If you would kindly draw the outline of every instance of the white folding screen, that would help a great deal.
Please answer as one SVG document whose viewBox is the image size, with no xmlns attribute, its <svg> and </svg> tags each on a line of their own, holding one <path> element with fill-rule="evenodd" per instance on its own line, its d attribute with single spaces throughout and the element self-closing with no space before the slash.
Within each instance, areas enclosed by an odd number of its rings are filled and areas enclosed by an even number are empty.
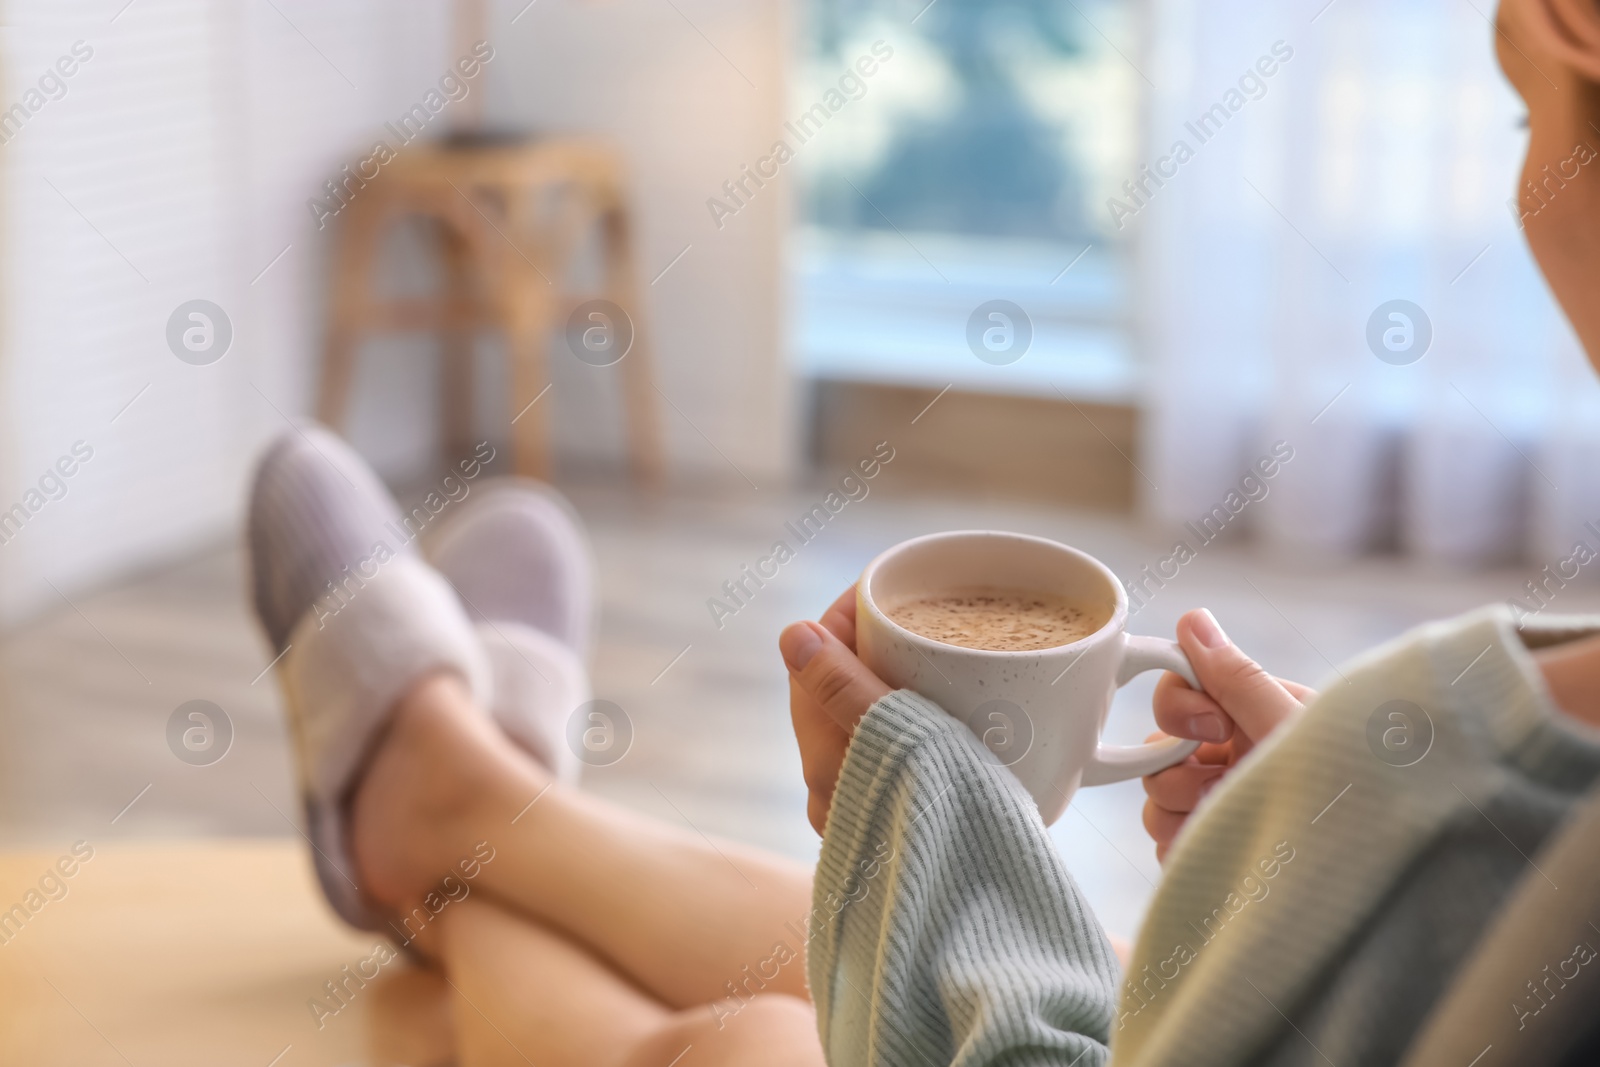
<svg viewBox="0 0 1600 1067">
<path fill-rule="evenodd" d="M 63 602 L 58 595 L 213 540 L 238 518 L 245 470 L 261 440 L 305 407 L 320 312 L 320 273 L 328 231 L 320 231 L 305 203 L 391 115 L 411 84 L 432 79 L 449 46 L 442 2 L 145 0 L 65 5 L 44 0 L 11 0 L 1 41 L 5 111 L 0 123 L 3 224 L 0 234 L 0 618 L 10 620 Z M 210 366 L 183 363 L 168 346 L 168 319 L 180 305 L 200 298 L 222 307 L 234 330 L 228 354 Z"/>
<path fill-rule="evenodd" d="M 233 186 L 225 180 L 233 131 L 220 121 L 229 79 L 218 63 L 216 14 L 205 0 L 145 0 L 113 22 L 114 9 L 24 1 L 8 4 L 4 60 L 8 139 L 3 151 L 4 193 L 4 436 L 0 505 L 7 515 L 0 555 L 4 609 L 11 617 L 50 602 L 53 584 L 65 591 L 169 546 L 173 530 L 214 527 L 233 504 L 217 493 L 242 450 L 232 375 L 182 364 L 165 348 L 165 319 L 180 302 L 200 296 L 237 308 L 239 235 L 231 231 Z"/>
</svg>

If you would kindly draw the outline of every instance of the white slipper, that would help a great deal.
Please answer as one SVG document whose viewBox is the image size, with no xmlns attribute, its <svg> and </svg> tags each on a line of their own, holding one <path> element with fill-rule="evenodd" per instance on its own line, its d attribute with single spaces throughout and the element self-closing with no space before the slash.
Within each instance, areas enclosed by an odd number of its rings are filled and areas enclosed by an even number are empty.
<svg viewBox="0 0 1600 1067">
<path fill-rule="evenodd" d="M 490 661 L 449 584 L 420 558 L 401 524 L 394 500 L 364 461 L 337 436 L 313 424 L 283 433 L 267 450 L 253 479 L 247 523 L 253 604 L 278 657 L 278 678 L 285 695 L 300 788 L 316 870 L 331 904 L 351 924 L 375 930 L 385 927 L 361 894 L 347 847 L 346 817 L 350 795 L 401 696 L 425 675 L 450 670 L 462 677 L 479 704 L 487 708 L 492 688 Z"/>
<path fill-rule="evenodd" d="M 576 785 L 582 769 L 581 741 L 575 741 L 571 724 L 577 712 L 592 698 L 587 670 L 574 651 L 547 634 L 516 622 L 479 622 L 475 631 L 489 662 L 493 680 L 490 708 L 497 722 L 509 737 L 548 769 L 562 785 Z"/>
<path fill-rule="evenodd" d="M 526 478 L 506 477 L 484 483 L 423 534 L 423 553 L 459 592 L 473 621 L 516 621 L 551 636 L 585 660 L 592 645 L 596 619 L 596 572 L 591 546 L 577 514 L 565 497 L 548 484 Z"/>
<path fill-rule="evenodd" d="M 490 659 L 450 587 L 429 565 L 411 555 L 390 560 L 331 617 L 308 613 L 294 629 L 280 668 L 315 866 L 324 890 L 339 915 L 363 929 L 387 929 L 386 922 L 369 907 L 361 892 L 348 849 L 346 827 L 350 795 L 399 700 L 420 678 L 450 670 L 462 677 L 480 705 L 486 706 L 494 684 Z"/>
<path fill-rule="evenodd" d="M 503 478 L 482 485 L 424 537 L 424 553 L 460 596 L 492 663 L 495 682 L 491 710 L 505 732 L 565 782 L 574 782 L 583 763 L 567 728 L 591 694 L 584 661 L 595 630 L 595 570 L 592 553 L 578 517 L 563 496 L 546 484 L 527 479 Z"/>
</svg>

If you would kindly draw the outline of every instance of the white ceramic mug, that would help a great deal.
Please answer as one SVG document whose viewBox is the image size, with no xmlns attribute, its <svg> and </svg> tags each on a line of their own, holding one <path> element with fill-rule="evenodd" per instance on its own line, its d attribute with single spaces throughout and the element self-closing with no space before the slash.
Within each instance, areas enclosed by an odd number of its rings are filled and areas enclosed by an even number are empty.
<svg viewBox="0 0 1600 1067">
<path fill-rule="evenodd" d="M 1197 741 L 1170 738 L 1135 746 L 1112 746 L 1099 742 L 1116 689 L 1142 671 L 1169 669 L 1200 689 L 1189 661 L 1174 641 L 1126 634 L 1128 606 L 1124 587 L 1107 567 L 1086 553 L 1044 538 L 997 531 L 955 531 L 919 537 L 894 546 L 870 562 L 857 584 L 857 651 L 863 661 L 891 687 L 913 689 L 971 727 L 999 762 L 1011 768 L 1034 798 L 1047 825 L 1062 816 L 1078 786 L 1104 784 L 1150 774 L 1183 760 L 1199 746 Z M 1108 619 L 1095 633 L 1072 643 L 1036 651 L 982 650 L 943 643 L 916 633 L 891 620 L 883 609 L 904 600 L 969 590 L 975 587 L 1053 594 L 1098 611 Z"/>
</svg>

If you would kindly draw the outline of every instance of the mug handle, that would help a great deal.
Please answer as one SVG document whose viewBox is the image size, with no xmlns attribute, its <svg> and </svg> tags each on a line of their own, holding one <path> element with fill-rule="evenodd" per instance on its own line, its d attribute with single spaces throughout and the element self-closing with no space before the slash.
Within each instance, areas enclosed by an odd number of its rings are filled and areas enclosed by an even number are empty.
<svg viewBox="0 0 1600 1067">
<path fill-rule="evenodd" d="M 1154 773 L 1182 761 L 1199 747 L 1200 741 L 1170 737 L 1133 746 L 1098 745 L 1092 760 L 1084 770 L 1081 782 L 1083 786 L 1108 784 Z M 1187 657 L 1176 642 L 1162 638 L 1123 634 L 1123 653 L 1115 683 L 1119 688 L 1137 675 L 1149 670 L 1164 669 L 1176 673 L 1197 690 L 1202 689 Z"/>
</svg>

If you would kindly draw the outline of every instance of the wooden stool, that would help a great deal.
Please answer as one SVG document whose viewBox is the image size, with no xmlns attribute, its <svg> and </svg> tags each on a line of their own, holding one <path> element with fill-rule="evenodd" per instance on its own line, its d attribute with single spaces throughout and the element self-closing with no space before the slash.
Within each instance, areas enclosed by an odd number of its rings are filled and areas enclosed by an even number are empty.
<svg viewBox="0 0 1600 1067">
<path fill-rule="evenodd" d="M 471 449 L 474 336 L 481 327 L 499 327 L 505 338 L 510 365 L 510 405 L 513 468 L 515 473 L 548 479 L 550 471 L 547 341 L 552 330 L 561 327 L 583 302 L 562 287 L 579 241 L 591 227 L 600 227 L 605 299 L 623 309 L 632 326 L 585 314 L 583 322 L 599 323 L 602 342 L 620 326 L 631 332 L 631 345 L 619 364 L 631 470 L 638 481 L 654 485 L 661 478 L 663 453 L 648 342 L 636 280 L 631 216 L 626 203 L 622 166 L 613 153 L 600 144 L 571 137 L 521 143 L 474 138 L 406 146 L 349 200 L 337 244 L 329 325 L 318 408 L 319 419 L 335 429 L 342 425 L 361 341 L 370 333 L 421 330 L 438 333 L 442 342 L 440 378 L 444 440 L 453 453 Z M 381 240 L 394 223 L 411 215 L 434 220 L 442 236 L 444 291 L 436 298 L 378 299 L 371 290 Z"/>
</svg>

